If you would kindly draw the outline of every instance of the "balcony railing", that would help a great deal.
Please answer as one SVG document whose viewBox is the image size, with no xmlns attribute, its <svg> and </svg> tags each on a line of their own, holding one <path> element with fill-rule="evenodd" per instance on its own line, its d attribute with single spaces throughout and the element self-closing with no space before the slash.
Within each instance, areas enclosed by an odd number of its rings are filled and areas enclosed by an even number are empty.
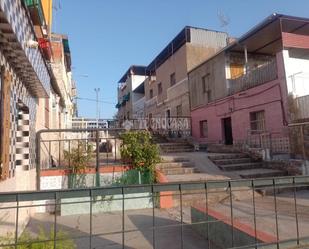
<svg viewBox="0 0 309 249">
<path fill-rule="evenodd" d="M 276 62 L 277 61 L 273 60 L 258 68 L 251 70 L 247 71 L 246 74 L 234 79 L 229 79 L 229 95 L 235 94 L 235 93 L 246 90 L 253 87 L 269 82 L 274 80 L 277 79 L 277 67 Z"/>
<path fill-rule="evenodd" d="M 309 207 L 308 198 L 309 176 L 289 177 L 270 179 L 209 181 L 147 185 L 79 189 L 71 190 L 51 190 L 32 192 L 0 193 L 0 212 L 1 216 L 0 237 L 0 247 L 7 248 L 29 248 L 32 244 L 36 248 L 75 248 L 79 249 L 96 248 L 127 248 L 146 249 L 163 248 L 176 249 L 255 248 L 293 248 L 299 245 L 308 246 L 309 232 Z"/>
<path fill-rule="evenodd" d="M 41 0 L 24 0 L 25 4 L 28 8 L 30 12 L 31 18 L 34 25 L 44 26 L 45 24 L 45 20 L 44 13 L 42 5 Z"/>
</svg>

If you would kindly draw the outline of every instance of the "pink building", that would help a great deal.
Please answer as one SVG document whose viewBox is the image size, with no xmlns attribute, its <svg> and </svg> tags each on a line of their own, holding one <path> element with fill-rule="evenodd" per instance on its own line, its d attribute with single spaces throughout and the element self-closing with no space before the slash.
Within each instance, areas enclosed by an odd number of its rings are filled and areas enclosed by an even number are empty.
<svg viewBox="0 0 309 249">
<path fill-rule="evenodd" d="M 243 36 L 189 72 L 190 103 L 192 120 L 192 134 L 195 139 L 203 143 L 241 144 L 257 135 L 266 134 L 271 137 L 273 142 L 281 142 L 284 148 L 284 142 L 288 143 L 287 126 L 295 121 L 304 121 L 309 120 L 309 19 L 275 14 L 266 19 Z"/>
</svg>

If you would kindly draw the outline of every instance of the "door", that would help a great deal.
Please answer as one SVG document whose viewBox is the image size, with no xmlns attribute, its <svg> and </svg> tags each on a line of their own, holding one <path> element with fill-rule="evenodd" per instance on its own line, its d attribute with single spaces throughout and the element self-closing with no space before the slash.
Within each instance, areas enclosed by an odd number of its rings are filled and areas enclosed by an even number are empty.
<svg viewBox="0 0 309 249">
<path fill-rule="evenodd" d="M 231 117 L 227 117 L 229 118 L 224 118 L 222 121 L 223 125 L 223 129 L 225 145 L 232 145 L 233 143 L 232 126 L 232 124 Z"/>
<path fill-rule="evenodd" d="M 167 126 L 170 130 L 171 120 L 171 112 L 169 109 L 166 111 L 166 116 Z"/>
</svg>

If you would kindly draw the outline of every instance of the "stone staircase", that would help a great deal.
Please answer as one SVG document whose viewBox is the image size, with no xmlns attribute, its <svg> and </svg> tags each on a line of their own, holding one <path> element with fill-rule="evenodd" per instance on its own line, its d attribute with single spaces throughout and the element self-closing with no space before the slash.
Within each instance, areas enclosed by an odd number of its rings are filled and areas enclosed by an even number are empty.
<svg viewBox="0 0 309 249">
<path fill-rule="evenodd" d="M 223 171 L 229 171 L 237 173 L 240 177 L 248 179 L 256 178 L 275 177 L 283 176 L 287 175 L 287 172 L 281 170 L 268 168 L 264 166 L 263 161 L 253 161 L 248 155 L 240 153 L 233 153 L 231 154 L 225 154 L 215 155 L 209 156 L 209 159 L 215 164 Z"/>
<path fill-rule="evenodd" d="M 174 153 L 189 152 L 193 152 L 194 150 L 194 146 L 187 142 L 186 140 L 177 138 L 172 140 L 165 137 L 159 134 L 153 134 L 152 137 L 152 141 L 158 145 L 162 154 L 169 153 Z"/>
<path fill-rule="evenodd" d="M 162 153 L 174 153 L 189 152 L 193 152 L 194 150 L 194 146 L 186 142 L 168 142 L 164 143 L 160 143 L 158 144 Z"/>
<path fill-rule="evenodd" d="M 182 156 L 170 155 L 162 156 L 162 162 L 156 165 L 156 168 L 166 175 L 170 183 L 174 182 L 178 183 L 182 181 L 188 182 L 189 181 L 200 181 L 199 177 L 203 179 L 203 173 L 201 173 L 195 168 L 193 163 L 187 158 Z M 199 204 L 200 205 L 205 205 L 206 199 L 206 194 L 204 189 L 199 190 L 182 190 L 182 198 L 180 198 L 180 191 L 172 191 L 173 199 L 173 206 L 179 210 L 181 203 L 183 207 L 188 207 Z M 217 192 L 208 196 L 208 204 L 217 203 L 229 197 L 229 193 L 221 190 L 220 192 Z"/>
<path fill-rule="evenodd" d="M 199 172 L 194 168 L 194 166 L 187 158 L 175 157 L 163 157 L 162 160 L 162 162 L 156 165 L 156 168 L 161 171 L 164 175 L 183 175 L 195 173 Z"/>
</svg>

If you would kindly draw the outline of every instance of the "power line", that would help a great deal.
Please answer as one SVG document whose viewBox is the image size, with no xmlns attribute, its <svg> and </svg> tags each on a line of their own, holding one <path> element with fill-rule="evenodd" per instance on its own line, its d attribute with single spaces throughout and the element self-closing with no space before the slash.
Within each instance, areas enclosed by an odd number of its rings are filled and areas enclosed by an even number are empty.
<svg viewBox="0 0 309 249">
<path fill-rule="evenodd" d="M 77 97 L 75 98 L 79 100 L 84 100 L 88 101 L 97 102 L 108 104 L 115 105 L 116 103 L 106 101 L 100 100 L 97 101 L 96 99 L 87 98 Z"/>
</svg>

